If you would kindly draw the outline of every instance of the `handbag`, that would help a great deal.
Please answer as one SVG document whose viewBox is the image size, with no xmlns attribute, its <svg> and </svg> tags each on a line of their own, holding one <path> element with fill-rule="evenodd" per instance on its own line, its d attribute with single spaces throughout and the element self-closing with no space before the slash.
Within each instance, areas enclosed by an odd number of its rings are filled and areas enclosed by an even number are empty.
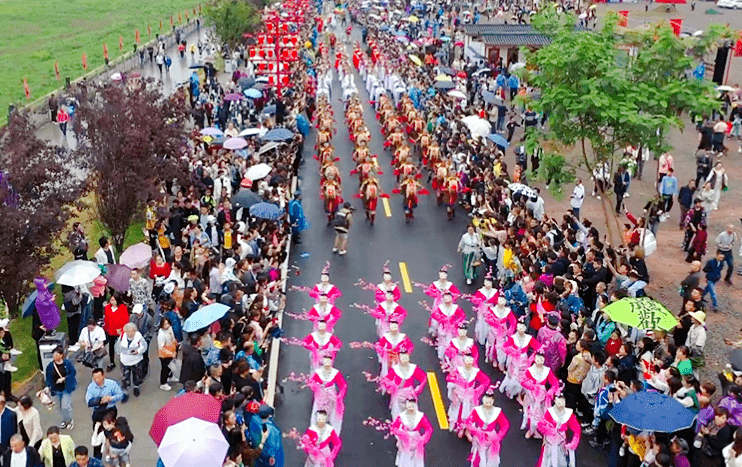
<svg viewBox="0 0 742 467">
<path fill-rule="evenodd" d="M 36 392 L 36 396 L 43 405 L 46 405 L 48 410 L 51 410 L 55 403 L 51 395 L 51 391 L 49 387 L 44 387 L 44 388 Z"/>
<path fill-rule="evenodd" d="M 97 358 L 102 358 L 108 355 L 108 352 L 105 346 L 104 346 L 91 352 Z"/>
</svg>

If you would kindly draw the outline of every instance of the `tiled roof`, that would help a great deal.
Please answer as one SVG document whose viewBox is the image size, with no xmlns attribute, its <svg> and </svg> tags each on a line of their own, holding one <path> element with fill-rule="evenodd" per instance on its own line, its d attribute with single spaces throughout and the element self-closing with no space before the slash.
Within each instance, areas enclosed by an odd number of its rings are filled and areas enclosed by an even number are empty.
<svg viewBox="0 0 742 467">
<path fill-rule="evenodd" d="M 551 40 L 548 36 L 536 33 L 529 33 L 527 34 L 492 34 L 482 35 L 482 40 L 486 45 L 505 46 L 541 46 L 549 44 Z"/>
</svg>

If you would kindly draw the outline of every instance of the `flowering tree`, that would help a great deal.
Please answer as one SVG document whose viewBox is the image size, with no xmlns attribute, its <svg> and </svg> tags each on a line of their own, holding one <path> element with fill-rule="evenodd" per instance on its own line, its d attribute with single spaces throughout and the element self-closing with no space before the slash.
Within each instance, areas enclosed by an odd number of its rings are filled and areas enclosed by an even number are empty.
<svg viewBox="0 0 742 467">
<path fill-rule="evenodd" d="M 79 142 L 78 149 L 93 166 L 92 188 L 95 194 L 98 218 L 110 234 L 113 245 L 121 252 L 127 230 L 136 214 L 148 198 L 163 197 L 163 181 L 187 178 L 187 163 L 180 156 L 185 153 L 187 142 L 187 131 L 185 127 L 188 115 L 185 96 L 182 89 L 166 99 L 154 81 L 145 81 L 141 83 L 123 83 L 82 88 L 77 99 L 82 103 L 76 111 L 75 129 Z"/>
<path fill-rule="evenodd" d="M 81 160 L 63 148 L 53 147 L 36 137 L 35 130 L 25 115 L 15 112 L 10 115 L 9 124 L 0 133 L 0 218 L 2 222 L 2 240 L 0 244 L 0 301 L 5 301 L 12 315 L 17 314 L 23 296 L 32 290 L 33 279 L 48 265 L 50 257 L 55 254 L 59 236 L 72 214 L 71 208 L 82 193 L 88 173 L 77 163 Z"/>
</svg>

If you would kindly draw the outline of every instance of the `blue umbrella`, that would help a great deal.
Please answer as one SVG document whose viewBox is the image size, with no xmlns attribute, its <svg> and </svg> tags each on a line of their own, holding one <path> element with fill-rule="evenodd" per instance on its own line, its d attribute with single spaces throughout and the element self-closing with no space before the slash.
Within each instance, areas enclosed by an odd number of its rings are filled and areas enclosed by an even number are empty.
<svg viewBox="0 0 742 467">
<path fill-rule="evenodd" d="M 263 93 L 259 90 L 252 88 L 251 89 L 247 89 L 243 92 L 246 97 L 251 98 L 259 98 L 263 96 Z"/>
<path fill-rule="evenodd" d="M 271 203 L 263 202 L 251 206 L 249 210 L 250 215 L 254 217 L 264 219 L 271 220 L 275 220 L 281 217 L 285 213 L 276 205 Z"/>
<path fill-rule="evenodd" d="M 197 310 L 185 321 L 183 328 L 184 332 L 193 332 L 207 327 L 224 316 L 230 308 L 228 305 L 217 303 L 213 303 Z"/>
<path fill-rule="evenodd" d="M 489 139 L 495 143 L 496 145 L 504 148 L 508 148 L 510 144 L 507 140 L 507 139 L 502 136 L 498 134 L 495 133 L 493 134 L 488 135 L 488 139 Z"/>
<path fill-rule="evenodd" d="M 285 128 L 276 128 L 269 131 L 264 135 L 262 139 L 266 141 L 286 141 L 292 139 L 294 135 L 292 131 Z"/>
<path fill-rule="evenodd" d="M 22 317 L 25 318 L 32 315 L 35 308 L 35 304 L 38 293 L 38 290 L 34 290 L 26 299 L 23 304 L 22 309 Z M 55 283 L 48 283 L 47 287 L 49 291 L 53 291 Z"/>
<path fill-rule="evenodd" d="M 609 414 L 617 423 L 626 425 L 630 428 L 641 431 L 672 433 L 689 428 L 693 425 L 696 415 L 673 398 L 656 392 L 646 390 L 632 394 L 613 407 Z"/>
<path fill-rule="evenodd" d="M 262 111 L 262 113 L 269 114 L 275 114 L 276 112 L 276 105 L 268 105 L 270 106 L 266 106 Z"/>
</svg>

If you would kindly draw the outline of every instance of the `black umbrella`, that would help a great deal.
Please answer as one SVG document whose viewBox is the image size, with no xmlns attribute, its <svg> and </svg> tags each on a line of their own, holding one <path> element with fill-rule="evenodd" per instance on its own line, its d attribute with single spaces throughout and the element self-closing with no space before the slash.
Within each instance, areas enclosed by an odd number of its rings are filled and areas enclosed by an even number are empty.
<svg viewBox="0 0 742 467">
<path fill-rule="evenodd" d="M 451 81 L 438 81 L 434 84 L 434 88 L 446 90 L 455 88 L 456 84 Z"/>
<path fill-rule="evenodd" d="M 189 65 L 189 69 L 193 69 L 206 68 L 205 65 L 201 64 L 194 64 L 190 66 Z"/>
<path fill-rule="evenodd" d="M 255 79 L 251 77 L 241 77 L 237 82 L 237 83 L 243 91 L 251 87 L 255 84 Z"/>
<path fill-rule="evenodd" d="M 274 105 L 269 105 L 265 107 L 262 111 L 262 113 L 267 114 L 275 114 L 276 112 L 276 105 L 272 104 Z"/>
<path fill-rule="evenodd" d="M 236 194 L 231 198 L 231 203 L 236 209 L 243 208 L 247 209 L 253 205 L 264 201 L 258 194 L 248 189 L 243 188 Z"/>
<path fill-rule="evenodd" d="M 729 352 L 728 356 L 729 362 L 736 371 L 742 371 L 742 349 L 736 349 Z"/>
</svg>

